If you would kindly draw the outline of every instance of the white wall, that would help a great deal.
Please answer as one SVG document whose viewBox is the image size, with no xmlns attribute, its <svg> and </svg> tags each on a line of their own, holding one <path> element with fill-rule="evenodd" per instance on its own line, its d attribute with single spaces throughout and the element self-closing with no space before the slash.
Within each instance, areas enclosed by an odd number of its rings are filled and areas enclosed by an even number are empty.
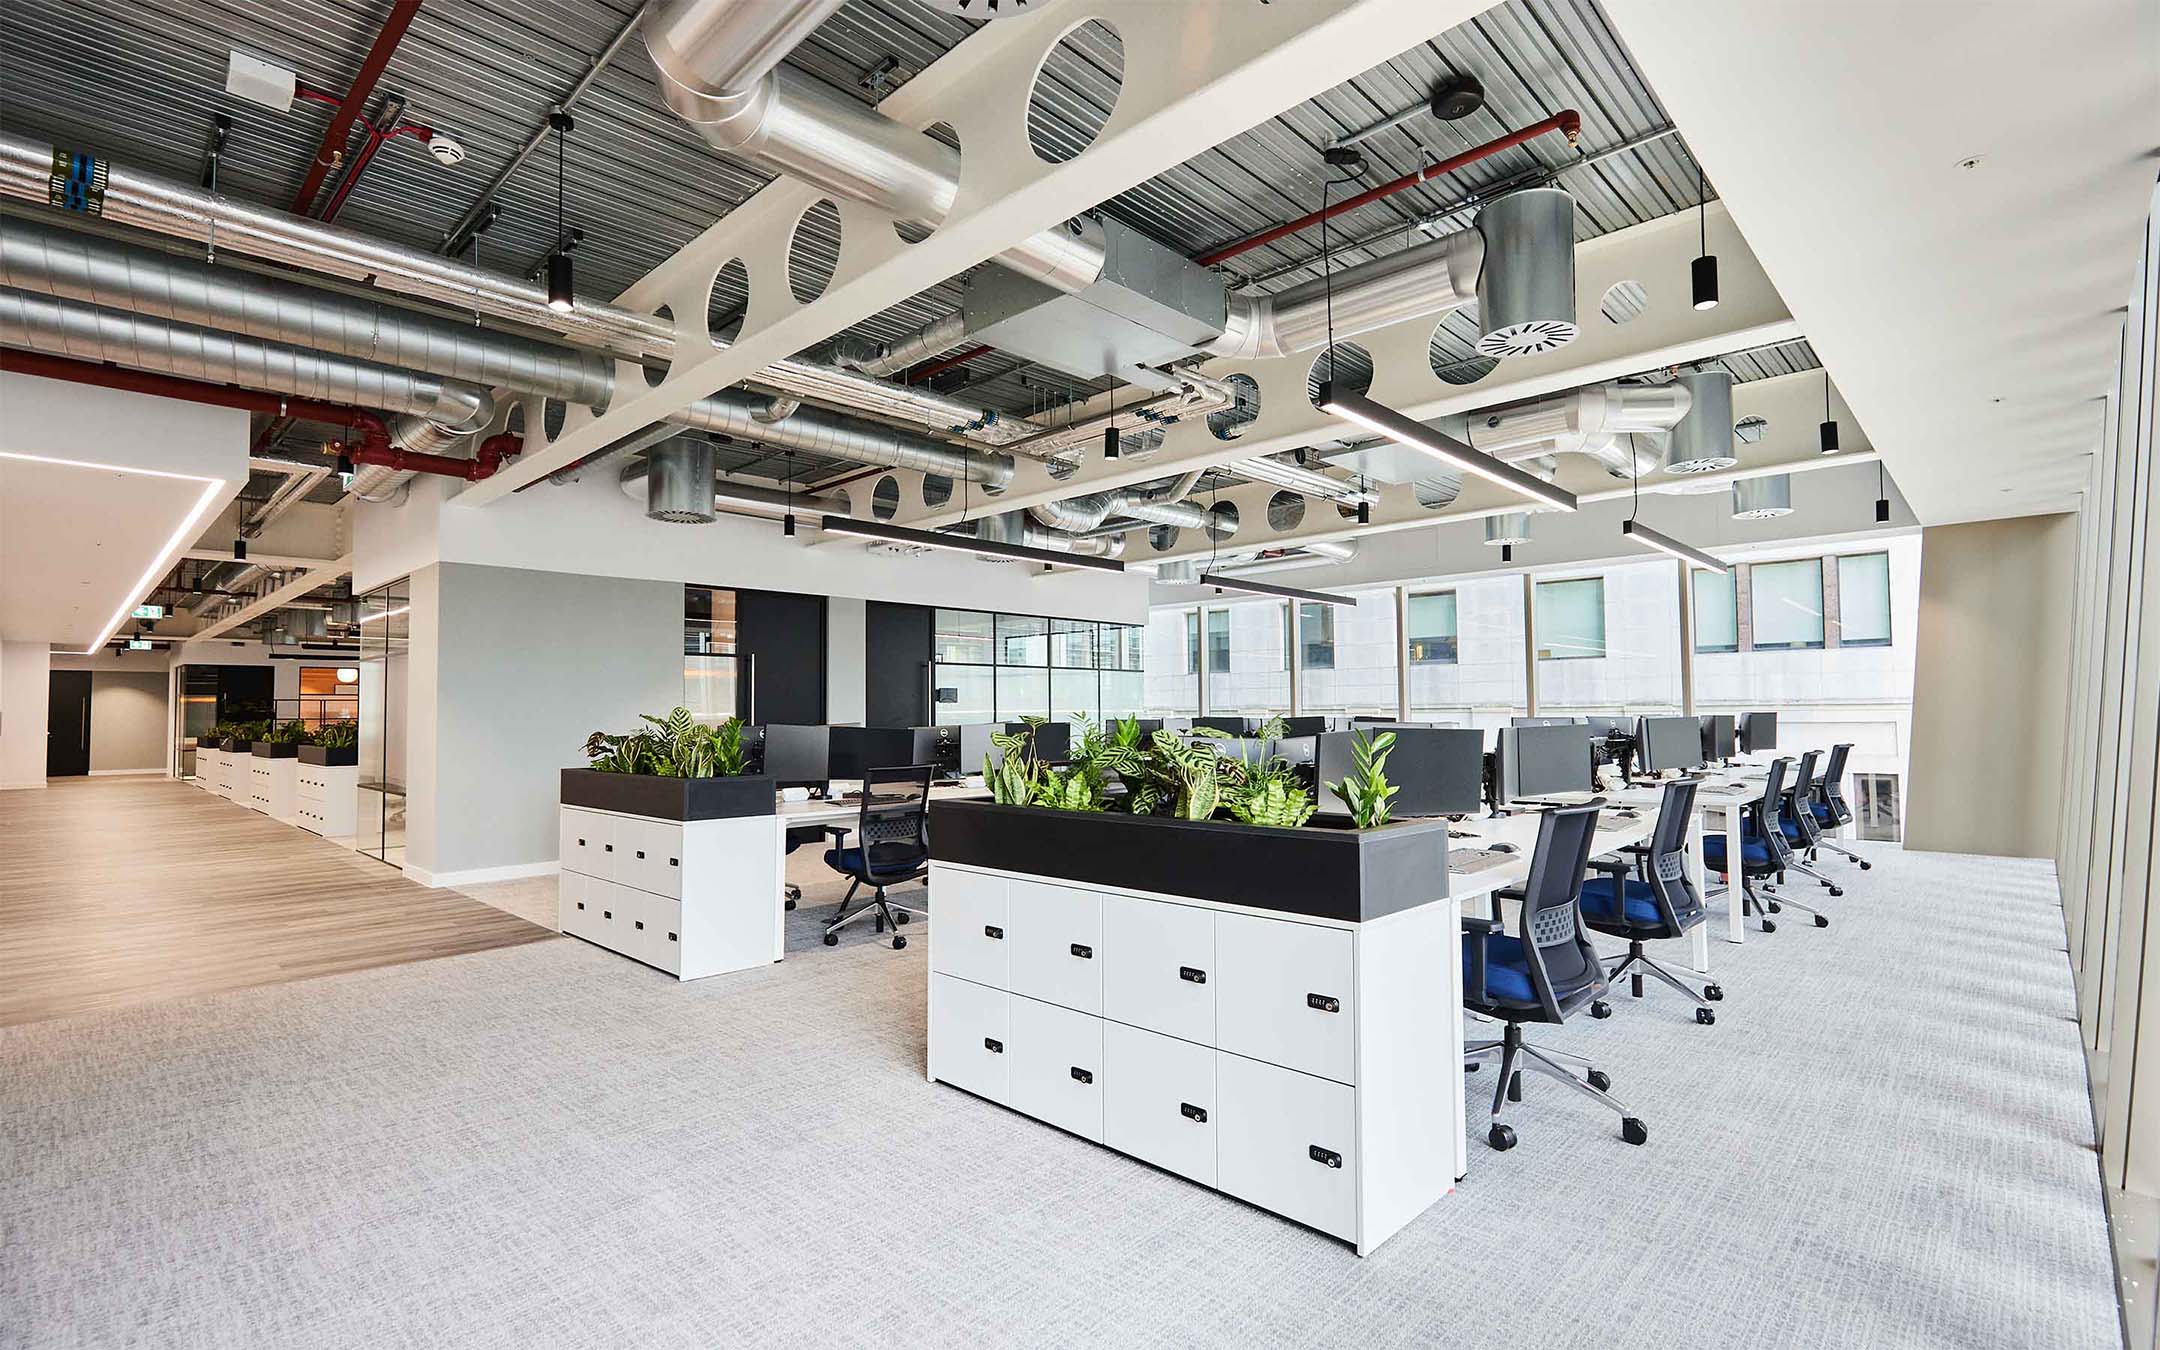
<svg viewBox="0 0 2160 1350">
<path fill-rule="evenodd" d="M 864 600 L 847 597 L 832 597 L 826 607 L 826 636 L 827 722 L 833 724 L 859 724 L 865 720 L 867 696 L 866 639 L 867 608 Z"/>
<path fill-rule="evenodd" d="M 167 769 L 166 748 L 171 737 L 168 716 L 168 678 L 165 671 L 92 671 L 90 774 L 161 773 Z"/>
<path fill-rule="evenodd" d="M 43 788 L 46 783 L 47 722 L 49 705 L 49 659 L 47 642 L 0 641 L 0 789 Z"/>
</svg>

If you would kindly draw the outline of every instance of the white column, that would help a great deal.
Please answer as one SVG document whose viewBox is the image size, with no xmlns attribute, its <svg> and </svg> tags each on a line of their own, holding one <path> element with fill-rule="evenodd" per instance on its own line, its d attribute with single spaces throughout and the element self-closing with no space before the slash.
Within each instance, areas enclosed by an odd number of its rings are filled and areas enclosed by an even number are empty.
<svg viewBox="0 0 2160 1350">
<path fill-rule="evenodd" d="M 46 784 L 47 723 L 50 688 L 49 644 L 45 642 L 0 641 L 0 789 L 44 788 Z"/>
<path fill-rule="evenodd" d="M 1536 716 L 1538 712 L 1537 647 L 1537 633 L 1535 609 L 1535 584 L 1532 575 L 1526 570 L 1522 575 L 1524 615 L 1524 657 L 1526 680 L 1525 713 L 1529 716 Z"/>
</svg>

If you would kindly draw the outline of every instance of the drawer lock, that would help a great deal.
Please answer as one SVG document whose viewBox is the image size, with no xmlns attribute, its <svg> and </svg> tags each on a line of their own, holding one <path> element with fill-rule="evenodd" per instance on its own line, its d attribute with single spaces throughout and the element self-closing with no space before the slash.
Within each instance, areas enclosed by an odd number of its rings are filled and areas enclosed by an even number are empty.
<svg viewBox="0 0 2160 1350">
<path fill-rule="evenodd" d="M 1309 1155 L 1312 1160 L 1334 1169 L 1340 1169 L 1342 1165 L 1342 1159 L 1340 1153 L 1325 1149 L 1317 1145 L 1310 1145 L 1308 1151 Z"/>
<path fill-rule="evenodd" d="M 643 921 L 635 921 L 635 929 L 638 931 L 642 931 L 644 927 Z"/>
<path fill-rule="evenodd" d="M 612 920 L 612 910 L 603 910 L 603 918 Z"/>
<path fill-rule="evenodd" d="M 984 930 L 985 937 L 995 940 L 1002 940 L 1004 936 L 1003 928 L 993 925 L 985 925 Z"/>
<path fill-rule="evenodd" d="M 1091 959 L 1093 954 L 1091 946 L 1075 943 L 1070 945 L 1070 952 L 1074 957 L 1082 959 Z"/>
<path fill-rule="evenodd" d="M 1180 1103 L 1181 1114 L 1186 1118 L 1197 1123 L 1207 1123 L 1208 1113 L 1205 1108 L 1189 1103 Z"/>
<path fill-rule="evenodd" d="M 636 858 L 642 861 L 646 856 L 645 851 L 641 850 L 637 850 L 635 854 Z"/>
<path fill-rule="evenodd" d="M 1084 1085 L 1091 1085 L 1094 1080 L 1094 1074 L 1090 1071 L 1074 1065 L 1069 1071 L 1073 1080 Z"/>
<path fill-rule="evenodd" d="M 1188 966 L 1180 968 L 1179 973 L 1180 978 L 1187 982 L 1204 985 L 1207 981 L 1207 975 L 1205 971 Z"/>
<path fill-rule="evenodd" d="M 985 1049 L 994 1054 L 1001 1054 L 1005 1051 L 1002 1041 L 986 1037 L 983 1042 Z"/>
<path fill-rule="evenodd" d="M 1308 993 L 1306 1001 L 1309 1008 L 1328 1013 L 1340 1013 L 1340 1002 L 1336 997 L 1315 993 Z"/>
<path fill-rule="evenodd" d="M 612 843 L 604 846 L 604 850 L 607 852 L 612 853 L 613 849 Z"/>
</svg>

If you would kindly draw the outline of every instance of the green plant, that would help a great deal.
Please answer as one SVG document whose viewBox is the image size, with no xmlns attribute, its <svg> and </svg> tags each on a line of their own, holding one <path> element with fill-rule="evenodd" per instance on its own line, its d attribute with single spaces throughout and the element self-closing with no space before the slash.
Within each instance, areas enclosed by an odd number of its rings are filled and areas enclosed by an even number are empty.
<svg viewBox="0 0 2160 1350">
<path fill-rule="evenodd" d="M 652 729 L 621 735 L 594 731 L 583 745 L 593 770 L 614 773 L 635 773 L 666 777 L 699 778 L 742 775 L 747 769 L 747 753 L 742 741 L 743 724 L 733 716 L 717 726 L 698 723 L 687 708 L 677 707 L 664 716 L 639 715 Z"/>
<path fill-rule="evenodd" d="M 1228 806 L 1234 818 L 1246 824 L 1290 828 L 1303 825 L 1318 809 L 1304 788 L 1293 781 L 1287 784 L 1281 778 L 1269 777 L 1256 788 L 1245 789 L 1230 799 Z"/>
<path fill-rule="evenodd" d="M 1101 795 L 1099 782 L 1079 766 L 1063 771 L 1045 771 L 1035 783 L 1031 805 L 1052 809 L 1088 812 L 1099 812 L 1107 809 Z"/>
<path fill-rule="evenodd" d="M 356 721 L 339 721 L 324 724 L 312 734 L 311 740 L 314 745 L 330 749 L 351 749 L 357 745 L 358 726 Z"/>
<path fill-rule="evenodd" d="M 740 776 L 747 770 L 747 753 L 743 744 L 743 724 L 740 718 L 731 716 L 717 726 L 707 729 L 712 746 L 715 772 L 719 776 Z"/>
<path fill-rule="evenodd" d="M 234 735 L 240 740 L 251 742 L 266 740 L 272 724 L 266 720 L 253 720 L 236 723 L 233 728 Z"/>
<path fill-rule="evenodd" d="M 266 725 L 267 729 L 261 738 L 274 745 L 285 746 L 305 743 L 309 738 L 309 730 L 303 720 L 293 719 L 284 722 Z"/>
<path fill-rule="evenodd" d="M 642 733 L 620 736 L 595 731 L 587 739 L 583 748 L 590 761 L 589 767 L 596 771 L 608 773 L 639 773 L 645 757 L 646 738 Z"/>
<path fill-rule="evenodd" d="M 1159 786 L 1167 788 L 1171 814 L 1181 819 L 1199 821 L 1211 819 L 1221 803 L 1220 757 L 1208 746 L 1185 743 L 1169 730 L 1157 730 L 1151 741 L 1151 761 Z"/>
<path fill-rule="evenodd" d="M 1374 828 L 1389 820 L 1389 800 L 1401 790 L 1390 784 L 1384 774 L 1385 763 L 1396 741 L 1395 732 L 1383 731 L 1376 736 L 1360 728 L 1354 734 L 1352 745 L 1353 761 L 1352 772 L 1340 782 L 1328 785 L 1328 789 L 1348 804 L 1354 824 L 1359 828 Z"/>
<path fill-rule="evenodd" d="M 985 755 L 984 776 L 991 790 L 994 803 L 1006 805 L 1033 805 L 1036 786 L 1042 774 L 1042 766 L 1034 755 L 1033 726 L 1041 723 L 1042 719 L 1035 719 L 1026 732 L 993 732 L 990 739 L 996 753 Z"/>
</svg>

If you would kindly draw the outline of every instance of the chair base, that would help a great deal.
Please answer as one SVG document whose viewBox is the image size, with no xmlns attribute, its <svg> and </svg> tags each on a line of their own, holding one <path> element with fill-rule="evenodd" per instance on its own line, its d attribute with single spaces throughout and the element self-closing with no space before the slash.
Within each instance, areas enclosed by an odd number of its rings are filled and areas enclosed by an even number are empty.
<svg viewBox="0 0 2160 1350">
<path fill-rule="evenodd" d="M 883 933 L 890 929 L 893 933 L 891 945 L 896 950 L 904 950 L 907 944 L 905 935 L 898 931 L 901 926 L 907 924 L 912 916 L 908 910 L 892 905 L 887 899 L 884 886 L 877 886 L 871 899 L 851 911 L 846 908 L 863 885 L 858 879 L 841 902 L 841 914 L 824 930 L 823 941 L 826 946 L 837 946 L 840 929 L 866 917 L 874 918 L 876 932 Z"/>
<path fill-rule="evenodd" d="M 1642 998 L 1644 990 L 1643 980 L 1646 974 L 1666 984 L 1695 1003 L 1697 1021 L 1704 1025 L 1715 1024 L 1715 1013 L 1710 1004 L 1723 998 L 1722 988 L 1714 982 L 1706 984 L 1700 993 L 1679 979 L 1677 975 L 1647 955 L 1642 941 L 1631 941 L 1626 955 L 1606 957 L 1608 982 L 1616 982 L 1624 974 L 1629 976 L 1632 998 Z"/>
<path fill-rule="evenodd" d="M 1517 1141 L 1514 1130 L 1500 1120 L 1506 1101 L 1521 1101 L 1521 1073 L 1527 1070 L 1555 1078 L 1622 1116 L 1622 1139 L 1636 1146 L 1647 1141 L 1647 1126 L 1625 1105 L 1609 1094 L 1610 1078 L 1577 1055 L 1530 1046 L 1523 1039 L 1520 1024 L 1507 1022 L 1500 1040 L 1468 1042 L 1464 1054 L 1467 1069 L 1486 1057 L 1499 1056 L 1499 1080 L 1495 1085 L 1487 1143 L 1499 1152 L 1512 1148 Z M 1569 1064 L 1581 1066 L 1585 1075 L 1579 1078 Z"/>
</svg>

